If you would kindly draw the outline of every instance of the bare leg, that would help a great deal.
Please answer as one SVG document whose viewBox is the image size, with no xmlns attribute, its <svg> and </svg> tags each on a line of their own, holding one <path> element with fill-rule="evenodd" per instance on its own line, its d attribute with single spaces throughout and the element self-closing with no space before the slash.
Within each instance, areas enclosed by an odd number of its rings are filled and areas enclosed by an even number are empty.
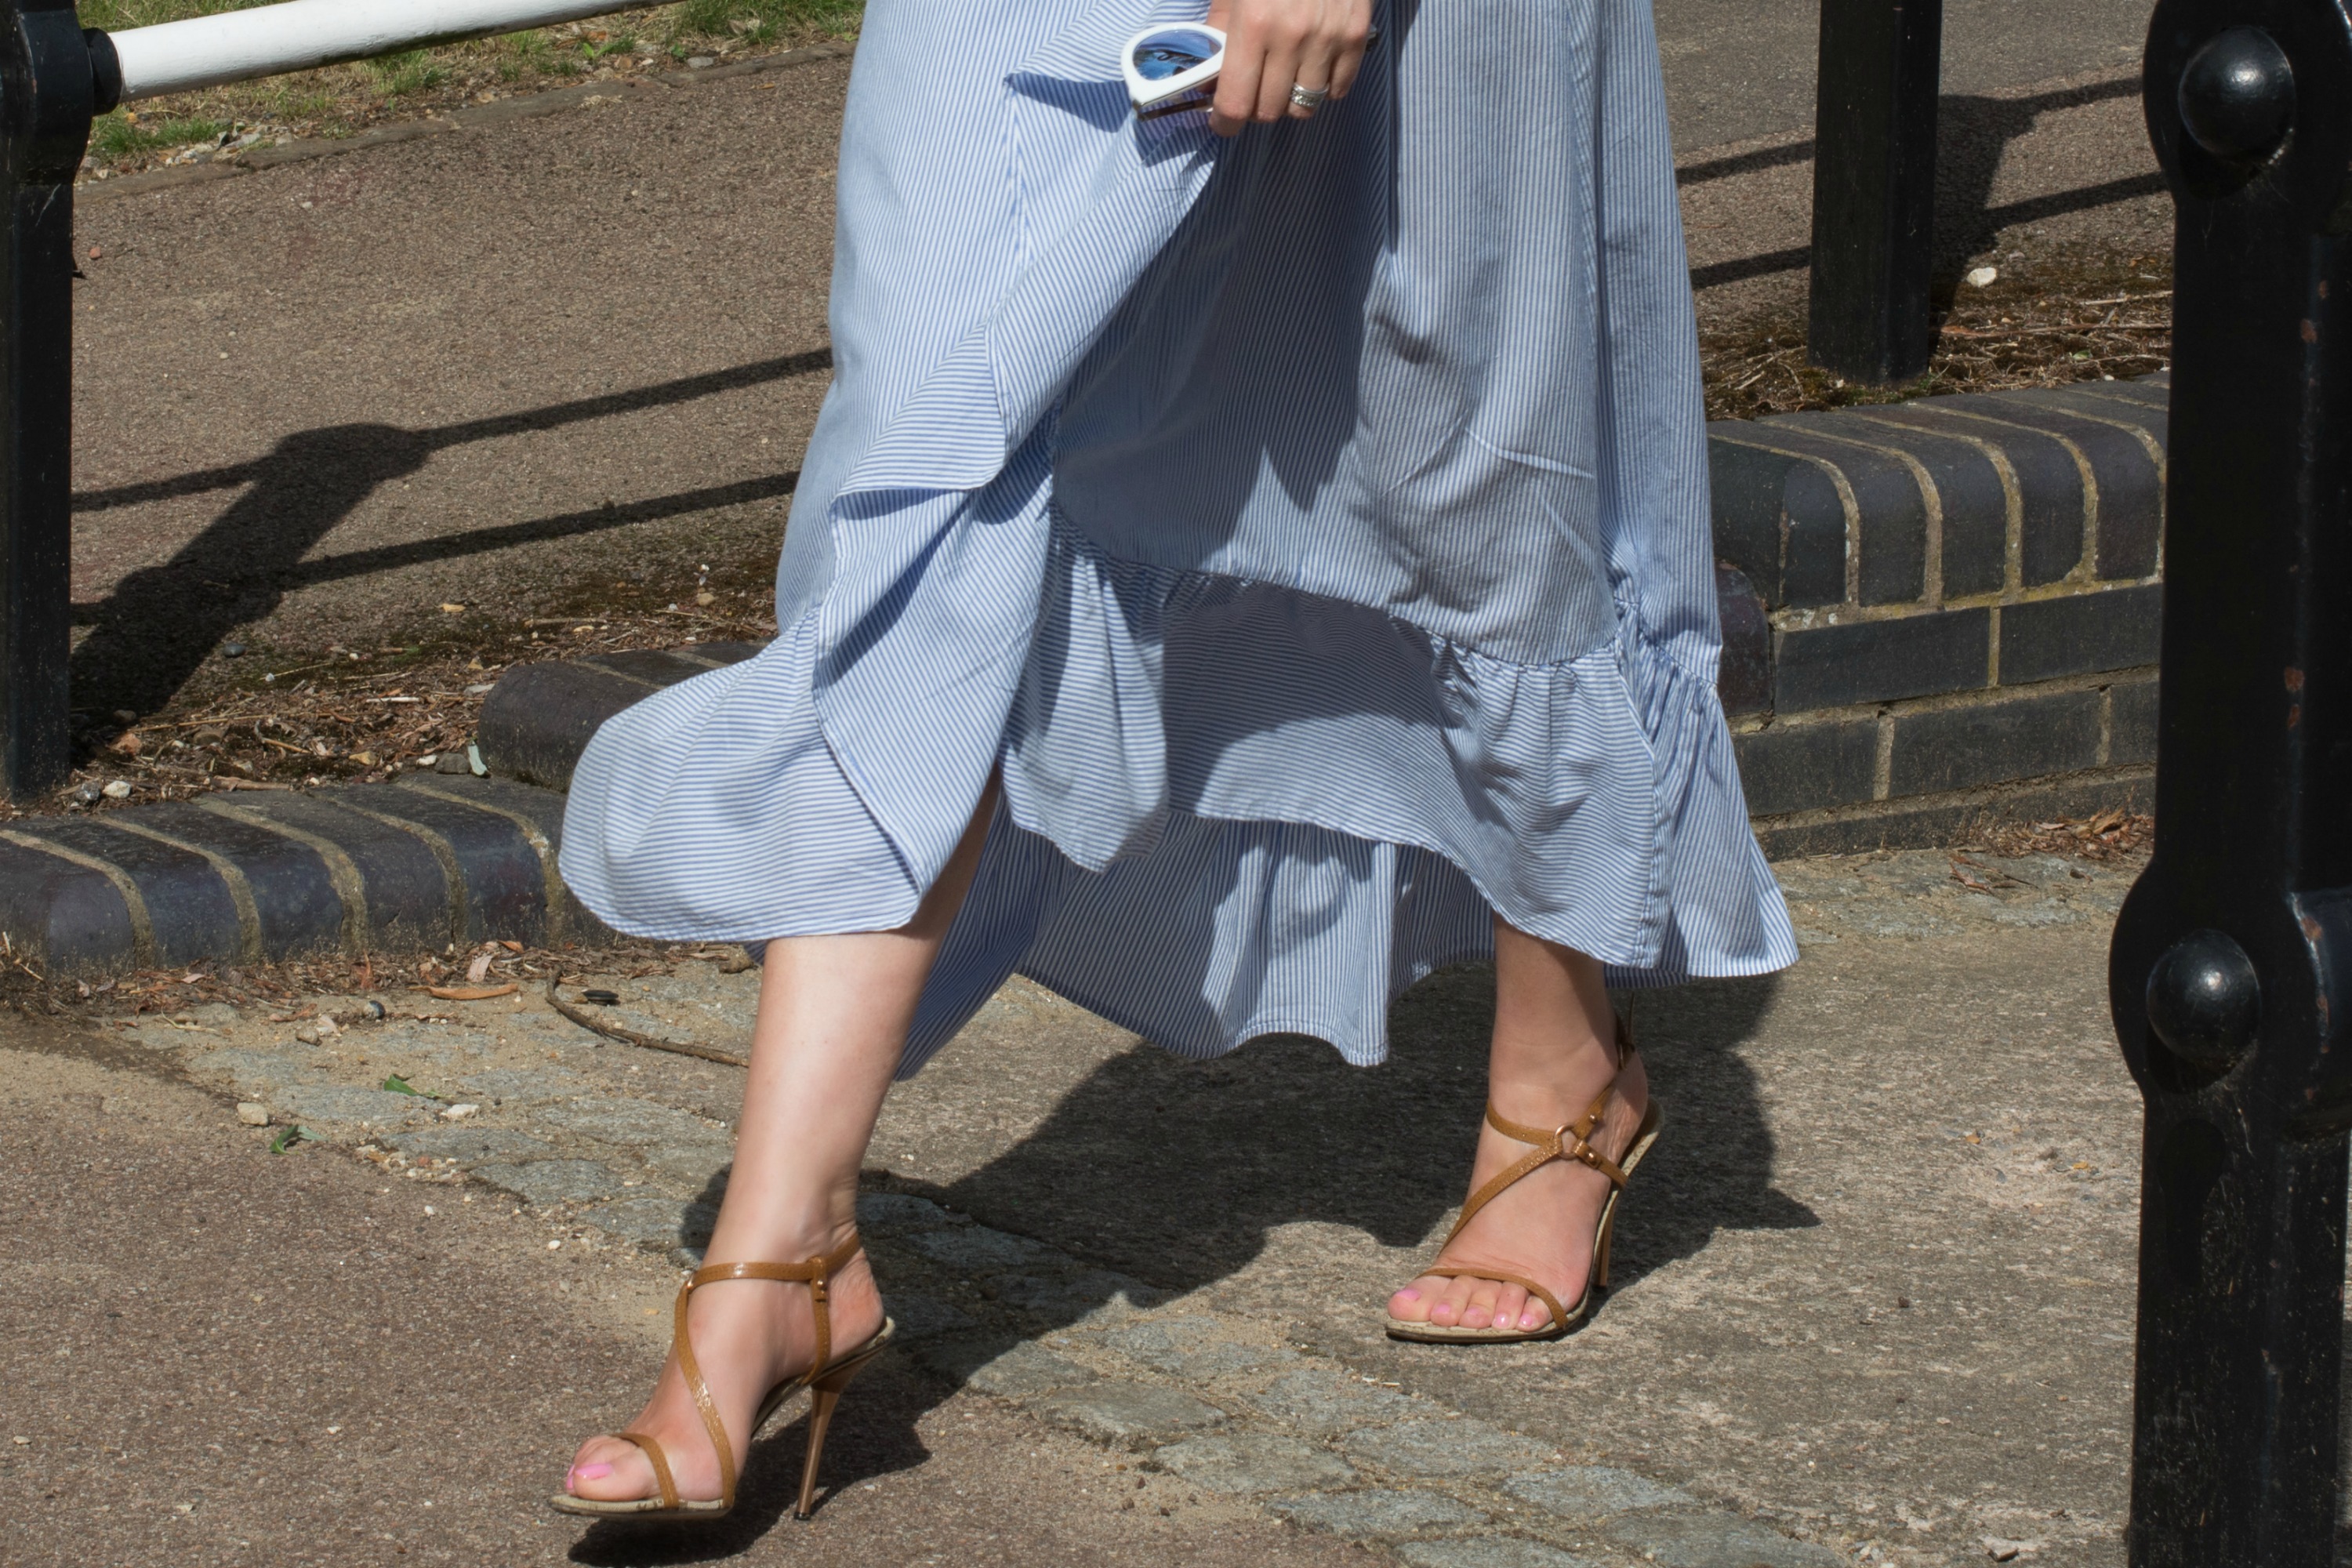
<svg viewBox="0 0 2352 1568">
<path fill-rule="evenodd" d="M 787 939 L 769 943 L 733 1167 L 708 1255 L 711 1262 L 799 1261 L 840 1246 L 854 1226 L 858 1172 L 925 982 L 973 876 L 996 794 L 991 786 L 950 860 L 908 925 L 887 931 Z M 814 1320 L 805 1284 L 730 1280 L 698 1290 L 688 1305 L 694 1351 L 740 1465 L 757 1403 L 778 1381 L 809 1368 L 814 1354 Z M 650 1434 L 663 1446 L 682 1498 L 709 1500 L 720 1494 L 718 1461 L 674 1356 L 670 1358 L 650 1401 L 627 1429 Z M 646 1497 L 657 1491 L 650 1464 L 635 1444 L 600 1436 L 583 1445 L 567 1477 L 567 1491 L 605 1500 Z M 882 1324 L 883 1306 L 862 1253 L 830 1285 L 832 1343 L 835 1353 L 866 1341 Z"/>
<path fill-rule="evenodd" d="M 1496 1014 L 1490 1055 L 1489 1099 L 1505 1119 L 1549 1129 L 1575 1121 L 1620 1070 L 1613 1041 L 1614 1024 L 1598 962 L 1580 952 L 1520 932 L 1496 918 Z M 1554 1162 L 1531 1173 L 1483 1208 L 1439 1259 L 1447 1268 L 1485 1262 L 1536 1279 L 1571 1307 L 1583 1293 L 1609 1179 L 1580 1163 Z M 1428 1274 L 1393 1295 L 1388 1310 L 1400 1320 L 1448 1325 L 1540 1327 L 1549 1311 L 1522 1288 L 1471 1274 L 1450 1279 Z M 1646 1076 L 1633 1058 L 1592 1144 L 1606 1155 L 1620 1158 L 1632 1143 L 1648 1103 Z M 1528 1151 L 1483 1123 L 1469 1187 L 1472 1191 Z"/>
</svg>

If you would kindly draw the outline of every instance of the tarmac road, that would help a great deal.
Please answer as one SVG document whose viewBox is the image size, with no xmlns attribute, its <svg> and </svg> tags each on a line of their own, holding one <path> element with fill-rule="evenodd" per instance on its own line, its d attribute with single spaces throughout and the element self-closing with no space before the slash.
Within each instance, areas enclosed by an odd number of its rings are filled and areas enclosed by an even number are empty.
<svg viewBox="0 0 2352 1568">
<path fill-rule="evenodd" d="M 390 1184 L 355 1159 L 315 1152 L 277 1158 L 220 1103 L 160 1069 L 150 1054 L 35 1026 L 12 1014 L 0 1020 L 0 1313 L 11 1326 L 0 1425 L 0 1563 L 33 1568 L 148 1568 L 218 1563 L 457 1564 L 748 1563 L 1372 1567 L 1381 1560 L 1356 1547 L 1296 1531 L 1165 1476 L 1141 1477 L 1115 1457 L 973 1394 L 951 1393 L 894 1353 L 845 1397 L 827 1447 L 827 1499 L 809 1523 L 788 1517 L 803 1433 L 798 1418 L 774 1428 L 750 1465 L 741 1519 L 691 1538 L 583 1525 L 542 1506 L 578 1438 L 629 1416 L 660 1365 L 672 1272 L 640 1253 L 547 1249 L 548 1226 L 488 1191 Z"/>
</svg>

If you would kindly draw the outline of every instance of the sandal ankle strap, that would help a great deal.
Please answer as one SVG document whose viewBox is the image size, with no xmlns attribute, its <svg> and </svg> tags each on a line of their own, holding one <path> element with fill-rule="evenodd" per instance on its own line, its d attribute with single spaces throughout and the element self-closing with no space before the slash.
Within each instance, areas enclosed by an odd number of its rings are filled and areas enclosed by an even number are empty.
<svg viewBox="0 0 2352 1568">
<path fill-rule="evenodd" d="M 1601 1173 L 1618 1189 L 1626 1185 L 1627 1174 L 1618 1163 L 1594 1149 L 1588 1140 L 1600 1127 L 1619 1084 L 1637 1053 L 1623 1019 L 1616 1020 L 1616 1039 L 1620 1051 L 1617 1072 L 1577 1121 L 1551 1130 L 1518 1123 L 1503 1117 L 1490 1100 L 1485 1113 L 1486 1122 L 1507 1138 L 1535 1146 L 1528 1152 L 1479 1186 L 1466 1200 L 1446 1239 L 1449 1246 L 1483 1207 L 1527 1175 L 1555 1160 L 1577 1162 Z"/>
<path fill-rule="evenodd" d="M 730 1510 L 734 1505 L 737 1477 L 730 1444 L 693 1353 L 688 1326 L 688 1303 L 694 1291 L 709 1284 L 737 1279 L 804 1282 L 810 1285 L 815 1336 L 814 1358 L 803 1382 L 822 1374 L 831 1360 L 828 1281 L 861 1252 L 862 1243 L 853 1228 L 848 1237 L 833 1250 L 795 1263 L 746 1262 L 710 1264 L 694 1271 L 681 1286 L 675 1304 L 673 1351 L 718 1457 L 721 1483 L 721 1502 Z M 666 1467 L 656 1458 L 656 1478 L 664 1479 L 665 1497 L 675 1496 L 665 1477 Z"/>
</svg>

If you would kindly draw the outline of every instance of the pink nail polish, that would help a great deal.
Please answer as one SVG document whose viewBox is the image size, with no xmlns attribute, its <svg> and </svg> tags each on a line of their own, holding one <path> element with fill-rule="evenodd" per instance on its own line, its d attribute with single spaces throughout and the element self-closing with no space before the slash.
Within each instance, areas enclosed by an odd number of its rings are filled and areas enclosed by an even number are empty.
<svg viewBox="0 0 2352 1568">
<path fill-rule="evenodd" d="M 1420 1292 L 1416 1289 L 1409 1288 L 1398 1291 L 1398 1299 L 1406 1301 L 1413 1301 L 1420 1300 Z"/>
<path fill-rule="evenodd" d="M 588 1481 L 603 1479 L 612 1473 L 613 1467 L 606 1463 L 575 1467 L 572 1473 L 575 1479 Z"/>
</svg>

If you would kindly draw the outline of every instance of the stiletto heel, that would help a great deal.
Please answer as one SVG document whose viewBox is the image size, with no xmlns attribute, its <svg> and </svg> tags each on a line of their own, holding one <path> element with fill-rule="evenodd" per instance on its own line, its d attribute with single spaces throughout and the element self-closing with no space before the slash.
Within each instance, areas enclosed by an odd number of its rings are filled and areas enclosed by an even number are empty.
<svg viewBox="0 0 2352 1568">
<path fill-rule="evenodd" d="M 1664 1119 L 1654 1097 L 1622 1162 L 1612 1162 L 1587 1142 L 1600 1128 L 1617 1085 L 1636 1052 L 1632 1037 L 1621 1019 L 1617 1037 L 1622 1053 L 1618 1073 L 1577 1121 L 1549 1131 L 1507 1121 L 1489 1103 L 1485 1119 L 1500 1133 L 1535 1148 L 1470 1194 L 1428 1275 L 1444 1278 L 1472 1277 L 1518 1285 L 1549 1309 L 1549 1322 L 1535 1331 L 1497 1324 L 1481 1328 L 1409 1321 L 1389 1315 L 1386 1331 L 1391 1338 L 1423 1342 L 1517 1342 L 1559 1338 L 1589 1313 L 1599 1292 L 1608 1288 L 1613 1226 L 1619 1198 L 1631 1175 L 1655 1142 Z M 1591 1267 L 1584 1290 L 1573 1307 L 1566 1307 L 1544 1286 L 1513 1271 L 1474 1263 L 1448 1266 L 1444 1254 L 1476 1214 L 1500 1194 L 1538 1168 L 1555 1160 L 1578 1162 L 1601 1173 L 1612 1184 L 1595 1232 Z"/>
<path fill-rule="evenodd" d="M 694 1272 L 682 1286 L 675 1305 L 673 1351 L 717 1454 L 722 1495 L 713 1500 L 681 1500 L 665 1451 L 652 1435 L 635 1432 L 614 1434 L 645 1452 L 656 1477 L 656 1496 L 607 1501 L 559 1493 L 549 1500 L 557 1510 L 579 1516 L 654 1521 L 711 1521 L 725 1518 L 735 1506 L 737 1473 L 731 1447 L 694 1355 L 688 1330 L 688 1304 L 694 1291 L 711 1283 L 740 1279 L 805 1282 L 810 1288 L 815 1333 L 814 1356 L 807 1372 L 779 1381 L 761 1401 L 745 1437 L 746 1453 L 768 1421 L 793 1393 L 807 1387 L 812 1395 L 809 1443 L 796 1518 L 809 1518 L 823 1440 L 842 1391 L 879 1353 L 895 1333 L 895 1323 L 887 1317 L 876 1334 L 840 1358 L 831 1356 L 829 1280 L 861 1250 L 855 1233 L 835 1251 L 794 1264 L 741 1263 L 710 1265 Z"/>
<path fill-rule="evenodd" d="M 812 1517 L 822 1452 L 832 1417 L 843 1394 L 881 1346 L 875 1342 L 871 1349 L 846 1359 L 833 1371 L 811 1385 L 811 1402 L 807 1442 L 801 1489 L 794 1517 L 802 1521 Z"/>
</svg>

